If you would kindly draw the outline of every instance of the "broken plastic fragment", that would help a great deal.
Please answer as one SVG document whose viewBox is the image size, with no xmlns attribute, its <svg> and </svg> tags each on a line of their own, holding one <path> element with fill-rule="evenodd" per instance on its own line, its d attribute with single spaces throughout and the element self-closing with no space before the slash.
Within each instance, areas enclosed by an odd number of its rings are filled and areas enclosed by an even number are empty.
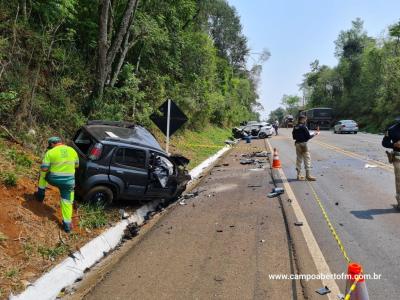
<svg viewBox="0 0 400 300">
<path fill-rule="evenodd" d="M 324 287 L 317 290 L 316 291 L 317 293 L 321 295 L 325 295 L 331 292 L 327 286 Z"/>
</svg>

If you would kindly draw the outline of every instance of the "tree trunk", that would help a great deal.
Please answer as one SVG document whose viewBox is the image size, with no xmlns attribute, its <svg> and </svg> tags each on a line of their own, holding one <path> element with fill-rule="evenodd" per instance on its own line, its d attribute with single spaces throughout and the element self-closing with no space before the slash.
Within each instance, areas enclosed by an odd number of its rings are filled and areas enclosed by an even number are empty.
<svg viewBox="0 0 400 300">
<path fill-rule="evenodd" d="M 101 0 L 99 8 L 99 27 L 98 50 L 97 66 L 96 75 L 96 86 L 94 94 L 95 98 L 100 99 L 102 98 L 104 90 L 104 86 L 107 76 L 106 64 L 107 64 L 108 39 L 108 18 L 110 2 L 109 0 Z M 88 109 L 90 111 L 92 107 Z"/>
<path fill-rule="evenodd" d="M 114 87 L 115 84 L 117 80 L 122 67 L 125 60 L 126 55 L 130 47 L 129 48 L 129 44 L 130 32 L 128 31 L 124 39 L 123 46 L 121 50 L 121 51 L 118 62 L 111 77 L 110 87 Z"/>
<path fill-rule="evenodd" d="M 27 20 L 27 5 L 26 0 L 20 0 L 21 8 L 22 13 L 24 21 L 26 22 Z"/>
<path fill-rule="evenodd" d="M 102 99 L 104 93 L 104 89 L 107 80 L 110 76 L 112 70 L 112 66 L 115 60 L 117 54 L 121 47 L 121 45 L 133 21 L 135 11 L 139 0 L 129 0 L 126 7 L 117 32 L 112 40 L 112 43 L 108 43 L 110 38 L 113 34 L 109 31 L 109 27 L 108 25 L 110 16 L 111 4 L 111 0 L 100 0 L 99 11 L 99 26 L 98 49 L 98 53 L 96 73 L 96 81 L 93 96 L 86 113 L 90 114 L 94 105 L 94 101 L 98 101 Z"/>
<path fill-rule="evenodd" d="M 134 8 L 128 29 L 125 35 L 123 42 L 122 47 L 120 50 L 120 54 L 118 62 L 114 69 L 114 70 L 111 76 L 110 86 L 113 87 L 115 84 L 118 78 L 119 74 L 121 70 L 127 54 L 130 49 L 135 45 L 136 41 L 136 37 L 133 37 L 132 41 L 129 41 L 131 34 L 130 30 L 132 26 L 137 8 L 139 1 L 140 0 L 137 0 L 135 4 Z"/>
<path fill-rule="evenodd" d="M 138 2 L 138 0 L 129 0 L 119 27 L 119 29 L 115 37 L 107 54 L 107 58 L 106 67 L 107 77 L 111 73 L 112 65 L 118 52 L 120 48 L 124 38 L 126 35 L 130 25 L 132 24 L 134 12 Z"/>
</svg>

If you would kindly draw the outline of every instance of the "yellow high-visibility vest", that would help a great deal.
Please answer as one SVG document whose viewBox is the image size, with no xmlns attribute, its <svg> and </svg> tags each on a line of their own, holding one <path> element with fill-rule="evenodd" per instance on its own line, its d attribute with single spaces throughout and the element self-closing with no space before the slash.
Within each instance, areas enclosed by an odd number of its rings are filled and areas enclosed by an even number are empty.
<svg viewBox="0 0 400 300">
<path fill-rule="evenodd" d="M 43 161 L 41 165 L 41 169 L 47 169 L 50 174 L 58 176 L 74 176 L 75 170 L 79 165 L 79 158 L 77 153 L 72 147 L 65 145 L 58 145 L 51 149 L 46 152 Z"/>
</svg>

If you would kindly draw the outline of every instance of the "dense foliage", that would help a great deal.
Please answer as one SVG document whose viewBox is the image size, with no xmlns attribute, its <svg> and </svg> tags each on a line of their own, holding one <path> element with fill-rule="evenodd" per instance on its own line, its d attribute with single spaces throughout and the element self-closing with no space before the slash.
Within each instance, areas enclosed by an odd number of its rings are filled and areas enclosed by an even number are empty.
<svg viewBox="0 0 400 300">
<path fill-rule="evenodd" d="M 400 23 L 390 26 L 388 36 L 381 38 L 373 38 L 368 35 L 363 28 L 363 22 L 358 19 L 352 22 L 352 27 L 348 30 L 341 32 L 335 42 L 336 48 L 335 54 L 338 59 L 338 65 L 332 68 L 321 64 L 317 60 L 312 63 L 310 72 L 304 75 L 302 86 L 305 92 L 308 107 L 331 107 L 335 109 L 337 118 L 344 119 L 354 119 L 364 128 L 371 131 L 382 131 L 388 125 L 393 123 L 395 118 L 399 116 L 400 98 Z"/>
<path fill-rule="evenodd" d="M 188 115 L 190 128 L 202 128 L 209 123 L 223 126 L 258 117 L 255 111 L 258 107 L 256 87 L 260 71 L 259 64 L 248 70 L 245 66 L 249 51 L 237 11 L 224 0 L 176 0 L 172 1 L 160 0 L 20 0 L 12 1 L 0 0 L 0 123 L 23 134 L 29 128 L 40 128 L 41 133 L 54 130 L 68 135 L 89 118 L 127 120 L 149 125 L 149 115 L 169 97 L 177 102 Z"/>
</svg>

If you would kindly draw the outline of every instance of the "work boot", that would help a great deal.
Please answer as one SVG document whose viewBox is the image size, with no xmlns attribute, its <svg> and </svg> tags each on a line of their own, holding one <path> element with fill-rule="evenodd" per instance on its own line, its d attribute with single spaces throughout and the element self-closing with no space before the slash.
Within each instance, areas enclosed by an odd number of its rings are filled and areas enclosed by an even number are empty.
<svg viewBox="0 0 400 300">
<path fill-rule="evenodd" d="M 301 175 L 301 170 L 297 169 L 296 168 L 297 174 L 297 180 L 304 180 L 304 176 Z"/>
<path fill-rule="evenodd" d="M 62 223 L 64 230 L 66 233 L 70 233 L 72 229 L 71 223 L 69 223 L 62 221 Z"/>
<path fill-rule="evenodd" d="M 306 171 L 306 179 L 309 181 L 316 181 L 316 178 L 311 175 L 310 172 L 311 171 Z"/>
</svg>

